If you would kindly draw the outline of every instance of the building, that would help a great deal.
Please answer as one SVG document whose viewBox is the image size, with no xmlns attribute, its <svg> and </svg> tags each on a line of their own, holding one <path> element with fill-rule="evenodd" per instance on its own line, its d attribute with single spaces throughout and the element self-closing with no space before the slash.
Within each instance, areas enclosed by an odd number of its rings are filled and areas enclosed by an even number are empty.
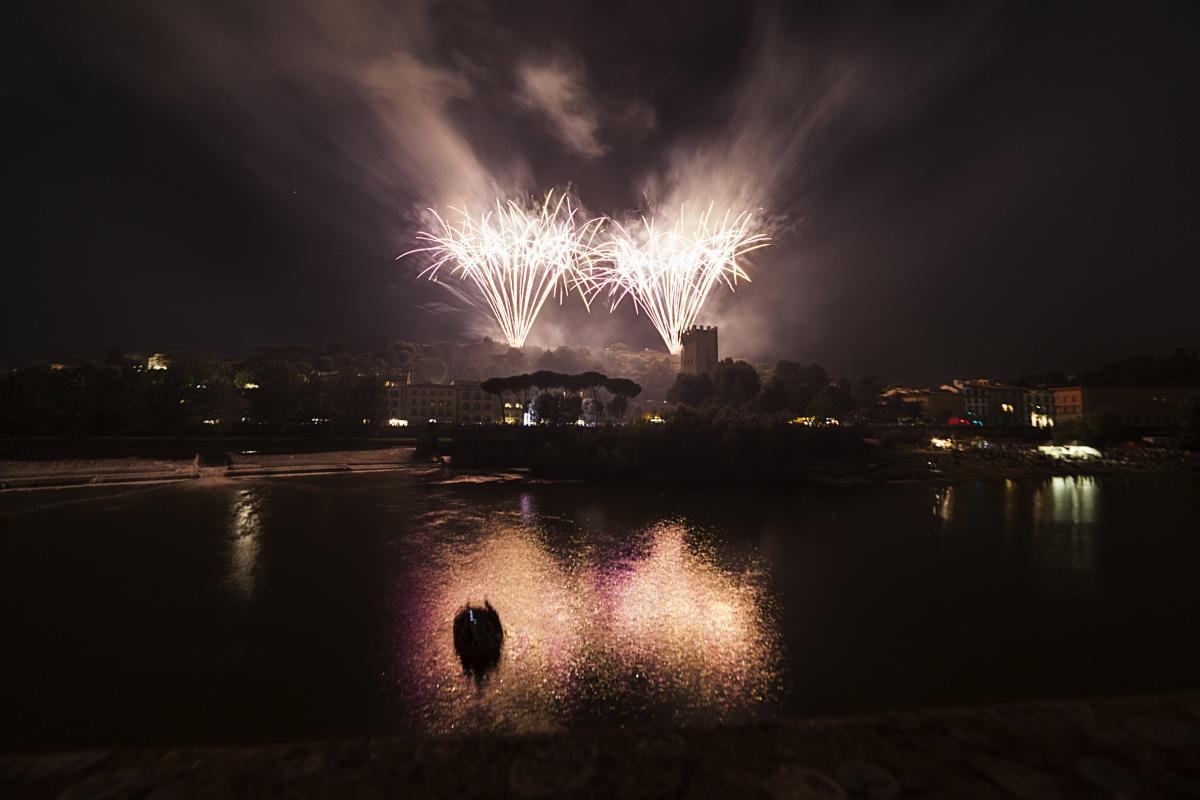
<svg viewBox="0 0 1200 800">
<path fill-rule="evenodd" d="M 953 419 L 962 417 L 964 413 L 962 394 L 945 389 L 934 389 L 927 387 L 892 387 L 882 393 L 884 398 L 898 397 L 908 408 L 916 406 L 922 419 L 935 424 L 944 424 Z"/>
<path fill-rule="evenodd" d="M 964 416 L 963 397 L 957 393 L 941 390 L 931 390 L 916 394 L 908 399 L 920 403 L 922 417 L 934 423 L 945 423 L 954 418 Z"/>
<path fill-rule="evenodd" d="M 1023 418 L 1025 423 L 1035 428 L 1046 428 L 1053 427 L 1056 419 L 1054 397 L 1052 390 L 1043 387 L 1025 388 Z"/>
<path fill-rule="evenodd" d="M 409 380 L 409 375 L 387 377 L 384 383 L 387 402 L 387 416 L 390 425 L 397 426 L 402 419 L 407 426 L 408 422 L 403 397 L 404 388 Z"/>
<path fill-rule="evenodd" d="M 1068 386 L 1051 388 L 1056 417 L 1060 422 L 1076 419 L 1084 415 L 1105 411 L 1115 412 L 1124 426 L 1132 428 L 1164 428 L 1177 424 L 1183 413 L 1185 404 L 1191 399 L 1200 397 L 1200 387 L 1090 386 Z"/>
<path fill-rule="evenodd" d="M 498 423 L 503 421 L 503 409 L 499 398 L 482 390 L 478 382 L 454 382 L 450 384 L 412 383 L 405 377 L 385 380 L 389 425 L 396 427 L 431 422 L 457 424 Z"/>
<path fill-rule="evenodd" d="M 681 373 L 693 375 L 714 371 L 718 362 L 718 332 L 716 326 L 693 326 L 684 332 L 681 337 L 682 346 L 680 368 Z"/>
<path fill-rule="evenodd" d="M 505 421 L 500 397 L 482 391 L 480 382 L 454 382 L 452 386 L 455 392 L 456 407 L 454 421 L 460 424 L 495 424 Z"/>
<path fill-rule="evenodd" d="M 941 387 L 945 390 L 958 392 L 962 396 L 963 410 L 966 419 L 992 427 L 1010 427 L 1028 425 L 1030 420 L 1026 415 L 1026 388 L 1003 384 L 986 379 L 956 380 L 950 385 Z"/>
</svg>

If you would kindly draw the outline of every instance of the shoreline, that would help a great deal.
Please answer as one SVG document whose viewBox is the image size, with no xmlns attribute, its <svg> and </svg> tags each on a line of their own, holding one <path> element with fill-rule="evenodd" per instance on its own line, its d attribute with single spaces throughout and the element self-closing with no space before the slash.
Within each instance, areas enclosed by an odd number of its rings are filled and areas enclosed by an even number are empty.
<svg viewBox="0 0 1200 800">
<path fill-rule="evenodd" d="M 140 796 L 158 790 L 180 796 L 428 796 L 470 798 L 522 796 L 623 797 L 1004 797 L 1183 796 L 1200 782 L 1200 692 L 1079 700 L 1035 701 L 703 727 L 641 727 L 569 730 L 561 733 L 375 737 L 287 743 L 74 750 L 0 755 L 0 784 L 10 796 Z"/>
<path fill-rule="evenodd" d="M 207 480 L 231 480 L 253 478 L 392 471 L 420 468 L 427 465 L 413 458 L 413 447 L 393 447 L 359 450 L 265 453 L 256 450 L 222 454 L 222 464 L 207 465 L 199 452 L 189 459 L 118 457 L 110 458 L 43 460 L 0 460 L 0 492 L 9 491 L 98 486 L 174 483 Z"/>
<path fill-rule="evenodd" d="M 594 483 L 601 486 L 621 484 L 580 478 L 545 478 L 532 473 L 527 466 L 455 468 L 451 460 L 416 455 L 414 446 L 390 446 L 354 450 L 269 453 L 251 452 L 233 455 L 233 462 L 218 466 L 202 466 L 194 459 L 144 459 L 120 457 L 107 458 L 27 461 L 0 460 L 0 493 L 43 489 L 179 483 L 208 480 L 232 480 L 275 477 L 304 477 L 338 474 L 404 471 L 444 473 L 436 485 L 464 485 Z M 972 481 L 1041 480 L 1058 477 L 1121 477 L 1200 476 L 1200 471 L 1169 465 L 1111 463 L 1107 460 L 1013 464 L 965 455 L 948 459 L 944 452 L 920 450 L 889 451 L 878 462 L 830 461 L 796 473 L 776 483 L 751 486 L 721 486 L 725 490 L 753 489 L 779 493 L 803 486 L 846 489 L 909 484 L 948 484 Z M 662 475 L 633 484 L 652 487 L 676 485 L 670 476 Z"/>
</svg>

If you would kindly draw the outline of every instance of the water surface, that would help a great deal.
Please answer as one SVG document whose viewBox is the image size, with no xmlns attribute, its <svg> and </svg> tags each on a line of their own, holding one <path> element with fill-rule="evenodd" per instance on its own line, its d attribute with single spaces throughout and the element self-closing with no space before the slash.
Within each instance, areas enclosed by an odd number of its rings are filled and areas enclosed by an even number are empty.
<svg viewBox="0 0 1200 800">
<path fill-rule="evenodd" d="M 951 704 L 1194 688 L 1199 669 L 1200 481 L 1193 478 L 1063 478 L 764 495 L 618 489 L 583 485 L 437 485 L 415 471 L 0 494 L 0 583 L 6 655 L 0 665 L 3 749 L 280 740 L 422 731 L 535 730 L 645 723 L 700 724 Z M 487 599 L 499 610 L 508 634 L 500 666 L 480 684 L 463 675 L 451 643 L 451 618 L 463 603 Z"/>
</svg>

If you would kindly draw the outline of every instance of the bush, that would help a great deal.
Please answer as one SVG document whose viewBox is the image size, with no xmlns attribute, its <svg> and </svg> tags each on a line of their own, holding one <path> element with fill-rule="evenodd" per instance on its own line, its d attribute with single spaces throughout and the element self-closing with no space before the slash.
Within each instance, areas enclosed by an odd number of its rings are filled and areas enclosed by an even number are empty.
<svg viewBox="0 0 1200 800">
<path fill-rule="evenodd" d="M 476 428 L 457 430 L 452 446 L 455 465 L 473 467 L 527 466 L 537 476 L 549 478 L 578 478 L 624 482 L 648 480 L 705 485 L 756 485 L 786 482 L 804 469 L 822 461 L 866 458 L 870 448 L 862 442 L 862 432 L 852 428 L 811 428 L 789 424 L 784 417 L 712 408 L 701 410 L 683 408 L 662 424 L 641 423 L 593 428 L 568 427 Z"/>
</svg>

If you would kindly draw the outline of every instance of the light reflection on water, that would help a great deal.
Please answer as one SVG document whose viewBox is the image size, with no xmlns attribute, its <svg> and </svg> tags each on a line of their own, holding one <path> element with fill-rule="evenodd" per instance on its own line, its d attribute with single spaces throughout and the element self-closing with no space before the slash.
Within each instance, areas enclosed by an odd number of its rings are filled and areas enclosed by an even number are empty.
<svg viewBox="0 0 1200 800">
<path fill-rule="evenodd" d="M 1027 530 L 1029 538 L 1029 568 L 1033 577 L 1045 587 L 1056 591 L 1091 592 L 1095 590 L 1096 558 L 1096 527 L 1100 518 L 1100 482 L 1091 476 L 1059 476 L 1031 482 L 1005 481 L 1001 484 L 972 483 L 934 487 L 931 493 L 933 514 L 943 531 L 970 534 L 978 531 L 998 510 L 1002 516 L 1002 528 L 1008 538 Z M 995 498 L 996 491 L 1002 491 L 1003 497 Z"/>
<path fill-rule="evenodd" d="M 253 599 L 255 584 L 255 568 L 261 546 L 260 539 L 262 523 L 261 501 L 253 487 L 237 491 L 234 499 L 229 550 L 229 579 L 241 601 L 247 602 Z"/>
<path fill-rule="evenodd" d="M 678 722 L 746 717 L 779 689 L 780 649 L 761 566 L 726 567 L 683 521 L 663 522 L 647 527 L 617 553 L 579 546 L 567 554 L 550 550 L 539 530 L 525 523 L 536 516 L 523 496 L 518 514 L 490 518 L 475 537 L 446 544 L 405 593 L 420 607 L 402 648 L 394 657 L 410 681 L 427 730 L 550 730 L 568 726 L 577 710 L 589 717 L 635 713 L 638 719 L 658 718 Z M 507 634 L 500 665 L 480 687 L 464 676 L 449 634 L 453 615 L 466 601 L 481 602 L 486 598 L 498 609 Z"/>
<path fill-rule="evenodd" d="M 1060 590 L 1085 593 L 1095 591 L 1097 566 L 1095 525 L 1099 515 L 1099 484 L 1096 478 L 1087 476 L 1055 477 L 1040 483 L 1034 491 L 1033 504 L 1033 567 L 1035 574 Z"/>
<path fill-rule="evenodd" d="M 0 596 L 9 642 L 0 690 L 7 750 L 338 738 L 456 730 L 537 730 L 665 723 L 697 724 L 1064 696 L 1186 689 L 1200 672 L 1200 645 L 1185 635 L 1200 614 L 1199 478 L 1183 476 L 984 480 L 947 486 L 907 485 L 780 495 L 659 492 L 573 484 L 433 486 L 400 472 L 157 487 L 135 496 L 122 489 L 7 494 Z M 495 602 L 510 633 L 502 664 L 481 687 L 463 675 L 452 645 L 451 617 L 462 602 Z"/>
<path fill-rule="evenodd" d="M 1035 520 L 1039 522 L 1090 524 L 1096 522 L 1099 488 L 1096 478 L 1088 476 L 1075 476 L 1073 477 L 1054 477 L 1040 484 L 1034 491 Z"/>
</svg>

